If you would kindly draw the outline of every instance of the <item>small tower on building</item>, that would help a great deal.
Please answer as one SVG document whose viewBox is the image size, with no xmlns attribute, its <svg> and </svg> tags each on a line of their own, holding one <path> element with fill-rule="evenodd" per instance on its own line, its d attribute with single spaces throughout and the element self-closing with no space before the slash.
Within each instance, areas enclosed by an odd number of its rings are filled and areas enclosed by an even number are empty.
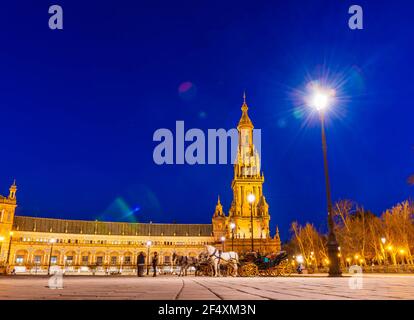
<svg viewBox="0 0 414 320">
<path fill-rule="evenodd" d="M 17 205 L 16 195 L 17 189 L 15 180 L 9 189 L 9 196 L 5 197 L 0 195 L 0 241 L 2 242 L 0 245 L 1 250 L 0 253 L 0 264 L 5 263 L 6 258 L 8 254 L 8 246 L 5 244 L 9 243 L 12 230 L 13 223 L 15 212 Z"/>
<path fill-rule="evenodd" d="M 212 219 L 213 231 L 215 241 L 219 241 L 221 237 L 226 235 L 226 217 L 224 214 L 222 205 L 220 201 L 220 197 L 218 195 L 218 199 Z"/>
</svg>

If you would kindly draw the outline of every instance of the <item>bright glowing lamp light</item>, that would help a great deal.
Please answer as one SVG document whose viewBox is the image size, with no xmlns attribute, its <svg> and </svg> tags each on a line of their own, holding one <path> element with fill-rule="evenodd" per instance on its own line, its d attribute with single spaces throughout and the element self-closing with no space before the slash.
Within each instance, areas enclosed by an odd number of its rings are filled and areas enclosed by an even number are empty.
<svg viewBox="0 0 414 320">
<path fill-rule="evenodd" d="M 152 241 L 150 240 L 148 240 L 146 244 L 149 248 L 152 244 Z"/>
<path fill-rule="evenodd" d="M 313 86 L 308 102 L 310 106 L 318 111 L 322 111 L 327 109 L 332 103 L 332 99 L 335 94 L 334 92 L 335 91 L 328 88 L 324 88 L 319 86 Z"/>
<path fill-rule="evenodd" d="M 251 193 L 251 195 L 250 193 L 247 197 L 247 199 L 249 203 L 253 203 L 255 200 L 255 195 Z"/>
<path fill-rule="evenodd" d="M 302 255 L 298 255 L 297 257 L 296 255 L 296 261 L 300 264 L 302 264 L 304 261 L 304 259 Z"/>
<path fill-rule="evenodd" d="M 51 243 L 56 243 L 56 239 L 53 239 L 53 238 L 48 241 Z"/>
<path fill-rule="evenodd" d="M 381 241 L 384 245 L 386 241 L 386 238 L 384 237 L 383 238 L 382 236 Z"/>
<path fill-rule="evenodd" d="M 2 236 L 0 236 L 0 242 L 4 241 L 6 239 Z"/>
<path fill-rule="evenodd" d="M 327 95 L 320 92 L 317 92 L 313 95 L 312 99 L 312 103 L 313 107 L 317 109 L 318 111 L 321 110 L 325 109 L 328 105 L 329 99 Z"/>
<path fill-rule="evenodd" d="M 222 243 L 223 242 L 225 241 L 225 237 L 223 235 L 221 238 Z"/>
<path fill-rule="evenodd" d="M 235 229 L 236 226 L 234 222 L 233 222 L 231 223 L 230 224 L 230 228 L 231 230 Z"/>
</svg>

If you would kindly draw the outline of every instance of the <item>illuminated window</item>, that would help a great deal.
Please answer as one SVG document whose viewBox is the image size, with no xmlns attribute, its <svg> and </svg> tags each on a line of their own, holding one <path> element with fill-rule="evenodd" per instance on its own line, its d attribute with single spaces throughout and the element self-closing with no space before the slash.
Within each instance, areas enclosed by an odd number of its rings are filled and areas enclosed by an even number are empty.
<svg viewBox="0 0 414 320">
<path fill-rule="evenodd" d="M 89 257 L 87 256 L 82 256 L 82 265 L 88 265 L 88 261 Z"/>
<path fill-rule="evenodd" d="M 41 262 L 41 256 L 40 255 L 36 255 L 35 257 L 34 255 L 34 263 L 36 264 L 40 264 Z"/>
<path fill-rule="evenodd" d="M 66 259 L 66 264 L 68 265 L 72 265 L 73 261 L 73 256 L 67 256 Z"/>
<path fill-rule="evenodd" d="M 130 263 L 131 265 L 131 257 L 130 256 L 126 256 L 125 259 L 125 264 L 129 265 Z"/>
<path fill-rule="evenodd" d="M 16 264 L 23 264 L 24 260 L 24 257 L 20 255 L 16 257 Z"/>
<path fill-rule="evenodd" d="M 102 256 L 98 256 L 96 259 L 96 264 L 99 265 L 103 265 L 103 257 Z"/>
<path fill-rule="evenodd" d="M 111 265 L 116 265 L 117 263 L 117 257 L 116 256 L 112 256 L 111 259 Z"/>
<path fill-rule="evenodd" d="M 57 256 L 52 256 L 51 259 L 51 264 L 53 265 L 57 264 Z"/>
</svg>

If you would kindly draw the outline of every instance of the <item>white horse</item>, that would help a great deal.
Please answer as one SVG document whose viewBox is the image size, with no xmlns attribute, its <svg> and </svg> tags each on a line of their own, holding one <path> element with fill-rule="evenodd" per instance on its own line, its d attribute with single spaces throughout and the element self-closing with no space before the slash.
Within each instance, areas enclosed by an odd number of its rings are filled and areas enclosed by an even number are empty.
<svg viewBox="0 0 414 320">
<path fill-rule="evenodd" d="M 233 251 L 229 252 L 223 252 L 210 245 L 205 245 L 208 255 L 209 259 L 212 261 L 214 268 L 214 272 L 216 277 L 219 276 L 219 271 L 221 263 L 222 264 L 227 264 L 231 266 L 233 268 L 234 272 L 233 276 L 237 276 L 237 272 L 238 264 L 239 260 L 238 253 Z"/>
</svg>

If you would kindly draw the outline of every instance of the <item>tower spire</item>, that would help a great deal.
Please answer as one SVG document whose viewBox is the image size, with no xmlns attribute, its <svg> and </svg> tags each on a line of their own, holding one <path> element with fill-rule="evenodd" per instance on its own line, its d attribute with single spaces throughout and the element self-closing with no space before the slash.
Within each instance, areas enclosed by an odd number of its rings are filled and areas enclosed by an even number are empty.
<svg viewBox="0 0 414 320">
<path fill-rule="evenodd" d="M 222 205 L 220 201 L 220 196 L 218 196 L 218 200 L 216 205 L 215 210 L 213 217 L 217 217 L 224 216 L 223 209 Z"/>
<path fill-rule="evenodd" d="M 280 240 L 280 237 L 278 225 L 276 225 L 276 233 L 274 237 L 276 239 Z"/>
<path fill-rule="evenodd" d="M 244 90 L 243 95 L 243 103 L 241 108 L 242 112 L 242 116 L 241 117 L 238 125 L 238 129 L 242 128 L 246 128 L 253 129 L 253 125 L 248 115 L 248 106 L 246 100 L 246 93 Z"/>
</svg>

